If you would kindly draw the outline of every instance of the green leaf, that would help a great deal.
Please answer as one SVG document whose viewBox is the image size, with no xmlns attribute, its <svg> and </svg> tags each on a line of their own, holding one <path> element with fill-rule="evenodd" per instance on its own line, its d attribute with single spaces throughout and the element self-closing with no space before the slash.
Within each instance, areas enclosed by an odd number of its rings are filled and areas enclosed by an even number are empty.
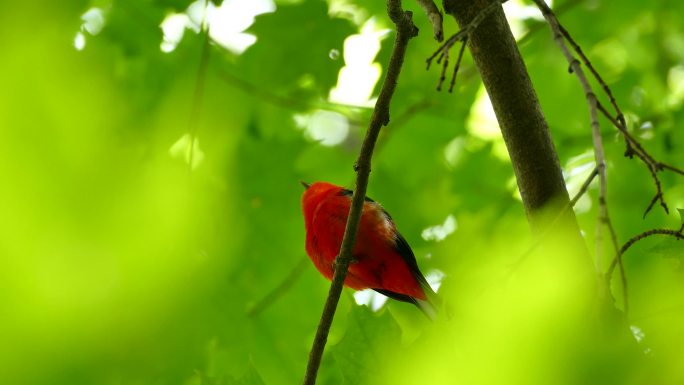
<svg viewBox="0 0 684 385">
<path fill-rule="evenodd" d="M 156 4 L 162 8 L 166 8 L 171 9 L 176 12 L 181 12 L 187 9 L 190 4 L 193 3 L 193 0 L 153 0 L 153 3 Z M 217 7 L 222 1 L 211 0 Z"/>
<path fill-rule="evenodd" d="M 304 89 L 310 89 L 323 96 L 327 96 L 328 91 L 337 81 L 338 72 L 344 64 L 343 60 L 331 60 L 329 54 L 331 50 L 336 49 L 341 52 L 343 48 L 344 39 L 356 31 L 348 20 L 329 17 L 326 3 L 321 1 L 306 1 L 295 5 L 281 5 L 277 12 L 258 16 L 249 31 L 257 36 L 258 43 L 246 51 L 241 58 L 241 66 L 245 74 L 266 89 L 288 89 L 300 92 Z"/>
<path fill-rule="evenodd" d="M 684 241 L 682 241 L 672 237 L 666 237 L 647 250 L 653 253 L 658 254 L 665 258 L 680 258 L 684 257 Z"/>
<path fill-rule="evenodd" d="M 250 361 L 247 372 L 239 379 L 229 379 L 224 383 L 227 385 L 265 385 L 261 377 L 254 366 L 254 364 Z"/>
<path fill-rule="evenodd" d="M 400 347 L 401 335 L 398 325 L 386 310 L 375 315 L 367 306 L 355 306 L 349 314 L 349 318 L 346 333 L 341 342 L 329 348 L 347 384 L 355 384 L 366 383 L 368 379 L 372 379 L 374 375 L 379 372 L 378 368 L 388 363 L 385 359 L 391 351 Z"/>
</svg>

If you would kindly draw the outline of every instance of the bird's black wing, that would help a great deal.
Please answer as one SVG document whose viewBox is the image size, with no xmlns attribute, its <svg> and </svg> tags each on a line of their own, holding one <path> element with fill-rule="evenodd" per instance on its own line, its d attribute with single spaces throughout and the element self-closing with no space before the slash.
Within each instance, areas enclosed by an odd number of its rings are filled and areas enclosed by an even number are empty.
<svg viewBox="0 0 684 385">
<path fill-rule="evenodd" d="M 422 273 L 419 268 L 414 254 L 412 250 L 403 236 L 396 230 L 395 237 L 395 249 L 406 263 L 410 270 L 412 274 L 424 289 L 424 290 L 432 292 L 432 290 L 423 274 Z"/>
<path fill-rule="evenodd" d="M 410 296 L 403 294 L 396 293 L 391 291 L 380 289 L 372 289 L 375 291 L 388 297 L 392 299 L 417 305 L 416 299 Z"/>
</svg>

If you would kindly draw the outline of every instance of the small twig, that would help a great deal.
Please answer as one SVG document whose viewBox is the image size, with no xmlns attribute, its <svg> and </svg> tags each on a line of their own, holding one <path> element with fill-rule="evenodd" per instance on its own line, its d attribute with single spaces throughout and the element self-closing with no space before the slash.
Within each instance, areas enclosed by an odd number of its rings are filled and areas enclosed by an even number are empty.
<svg viewBox="0 0 684 385">
<path fill-rule="evenodd" d="M 643 159 L 652 159 L 648 153 L 643 149 L 636 139 L 632 137 L 632 136 L 624 126 L 622 126 L 620 122 L 608 112 L 606 108 L 598 101 L 597 104 L 599 110 L 623 136 L 625 140 L 626 148 L 624 156 L 632 159 L 635 154 L 647 164 L 648 164 L 648 161 Z"/>
<path fill-rule="evenodd" d="M 639 234 L 628 240 L 620 249 L 618 253 L 613 260 L 609 268 L 606 273 L 606 280 L 609 282 L 616 266 L 621 263 L 621 259 L 626 251 L 637 242 L 648 237 L 655 235 L 665 235 L 674 237 L 680 240 L 684 240 L 684 235 L 681 230 L 684 230 L 684 225 L 678 231 L 669 229 L 652 229 Z"/>
<path fill-rule="evenodd" d="M 449 51 L 447 50 L 443 52 L 443 61 L 441 74 L 438 83 L 437 87 L 437 91 L 441 91 L 441 88 L 445 79 L 446 79 L 446 71 L 448 67 L 449 61 Z M 438 62 L 439 64 L 439 59 Z"/>
<path fill-rule="evenodd" d="M 606 110 L 604 106 L 598 103 L 598 108 L 602 113 L 621 133 L 625 140 L 627 149 L 624 155 L 631 158 L 635 155 L 645 164 L 656 187 L 656 193 L 650 202 L 644 213 L 643 218 L 647 215 L 654 206 L 656 202 L 660 203 L 666 213 L 670 212 L 664 200 L 664 196 L 661 183 L 657 173 L 665 169 L 672 171 L 684 176 L 684 171 L 672 166 L 656 161 L 641 145 L 627 130 L 624 126 Z"/>
<path fill-rule="evenodd" d="M 585 194 L 589 187 L 591 183 L 594 179 L 599 173 L 598 169 L 595 167 L 582 185 L 580 189 L 570 201 L 569 205 L 570 207 L 574 207 L 579 199 Z"/>
<path fill-rule="evenodd" d="M 518 41 L 518 45 L 522 44 L 533 37 L 543 27 L 545 23 L 539 23 L 537 24 L 533 24 L 527 32 Z M 461 80 L 469 80 L 478 73 L 471 68 L 473 67 L 465 67 L 461 68 L 455 68 L 453 77 L 451 81 L 455 82 L 456 72 L 461 70 Z M 569 0 L 559 6 L 555 11 L 555 15 L 560 15 L 570 10 L 574 7 L 582 2 L 582 0 Z M 427 68 L 429 70 L 431 62 L 437 57 L 441 57 L 443 49 L 447 43 L 445 42 L 434 54 L 428 59 Z M 462 42 L 466 37 L 462 35 L 459 36 L 455 35 L 449 39 L 455 38 L 456 41 L 461 40 Z M 454 45 L 455 41 L 449 41 L 450 47 Z M 508 0 L 500 2 L 503 4 Z M 439 59 L 435 62 L 440 63 Z M 460 64 L 460 61 L 455 64 Z"/>
<path fill-rule="evenodd" d="M 665 165 L 655 160 L 628 132 L 624 115 L 619 107 L 615 98 L 610 88 L 594 67 L 579 45 L 574 40 L 566 29 L 558 22 L 556 17 L 547 5 L 541 0 L 535 0 L 535 2 L 548 20 L 547 14 L 554 20 L 557 27 L 553 29 L 562 35 L 565 40 L 570 44 L 594 77 L 608 97 L 613 108 L 617 116 L 613 117 L 601 106 L 599 107 L 602 113 L 608 117 L 611 122 L 622 134 L 625 140 L 626 146 L 625 156 L 632 158 L 634 154 L 646 165 L 656 186 L 656 193 L 644 213 L 644 218 L 655 205 L 658 201 L 665 212 L 670 213 L 664 198 L 661 183 L 656 172 L 663 170 Z M 684 176 L 684 172 L 669 165 L 667 169 L 678 173 Z"/>
<path fill-rule="evenodd" d="M 417 0 L 417 1 L 428 17 L 432 25 L 434 38 L 439 42 L 443 41 L 443 16 L 435 4 L 432 0 Z"/>
<path fill-rule="evenodd" d="M 575 195 L 561 210 L 551 222 L 550 224 L 538 239 L 513 263 L 510 265 L 514 268 L 520 265 L 525 259 L 529 255 L 537 248 L 556 226 L 567 210 L 575 206 L 579 199 L 587 192 L 590 185 L 598 174 L 598 169 L 594 168 Z"/>
<path fill-rule="evenodd" d="M 586 55 L 583 52 L 581 48 L 572 38 L 566 29 L 559 23 L 557 22 L 558 30 L 573 48 L 582 60 L 594 77 L 599 83 L 608 97 L 617 115 L 617 120 L 624 128 L 625 124 L 624 115 L 619 107 L 615 98 L 610 89 L 598 72 L 593 66 Z M 546 8 L 551 12 L 550 8 L 547 5 Z M 554 14 L 553 18 L 557 20 Z"/>
<path fill-rule="evenodd" d="M 598 100 L 579 62 L 574 56 L 566 44 L 564 38 L 570 35 L 562 27 L 553 13 L 543 0 L 534 0 L 547 21 L 554 35 L 554 39 L 568 62 L 570 72 L 574 73 L 581 85 L 586 97 L 589 109 L 592 132 L 592 139 L 596 164 L 599 176 L 599 213 L 595 239 L 595 267 L 599 277 L 603 269 L 603 232 L 604 226 L 608 229 L 614 249 L 617 251 L 619 247 L 616 234 L 609 215 L 607 204 L 607 179 L 605 155 L 598 117 Z M 608 88 L 601 80 L 611 98 L 611 102 L 615 101 Z M 573 44 L 575 51 L 579 50 L 579 45 Z M 598 76 L 592 66 L 591 68 L 593 75 Z M 623 278 L 623 288 L 626 288 L 626 280 Z M 618 104 L 614 103 L 616 109 Z"/>
<path fill-rule="evenodd" d="M 517 41 L 518 45 L 523 45 L 529 40 L 539 31 L 543 29 L 545 23 L 541 22 L 531 24 L 524 35 L 520 37 Z M 556 6 L 554 6 L 554 12 L 557 17 L 572 9 L 583 2 L 583 0 L 568 0 L 563 3 Z"/>
<path fill-rule="evenodd" d="M 426 69 L 429 69 L 433 60 L 437 58 L 438 65 L 442 58 L 446 58 L 442 64 L 442 69 L 439 81 L 437 87 L 437 91 L 440 91 L 445 78 L 448 65 L 448 53 L 453 46 L 460 40 L 463 45 L 459 54 L 452 77 L 450 85 L 449 92 L 452 92 L 456 77 L 467 41 L 468 37 L 491 12 L 507 0 L 501 1 L 493 1 L 479 12 L 466 27 L 462 29 L 453 35 L 442 44 L 438 48 L 426 61 Z"/>
<path fill-rule="evenodd" d="M 673 236 L 677 239 L 684 239 L 682 232 L 684 225 L 677 231 L 666 229 L 654 229 L 646 231 L 628 240 L 617 252 L 604 277 L 605 281 L 605 286 L 609 287 L 615 267 L 618 265 L 622 284 L 623 298 L 623 310 L 625 314 L 629 314 L 629 300 L 626 274 L 624 266 L 623 257 L 624 253 L 635 243 L 643 239 L 653 235 L 666 235 Z"/>
<path fill-rule="evenodd" d="M 283 280 L 280 284 L 275 287 L 246 312 L 249 317 L 255 317 L 275 302 L 286 293 L 299 278 L 304 270 L 309 266 L 309 262 L 307 258 L 302 258 L 300 261 Z"/>
<path fill-rule="evenodd" d="M 629 296 L 627 278 L 624 263 L 621 257 L 622 253 L 618 252 L 619 257 L 617 264 L 619 266 L 620 280 L 622 286 L 623 300 L 623 311 L 626 317 L 629 315 Z M 610 290 L 610 282 L 607 282 L 605 286 Z"/>
<path fill-rule="evenodd" d="M 449 89 L 449 93 L 452 93 L 456 82 L 456 79 L 457 75 L 467 43 L 468 38 L 467 35 L 464 39 L 463 37 L 462 45 L 455 65 L 450 84 Z"/>
<path fill-rule="evenodd" d="M 652 199 L 646 209 L 643 215 L 644 219 L 648 213 L 654 207 L 656 202 L 660 201 L 661 208 L 662 206 L 664 210 L 664 211 L 669 214 L 669 210 L 665 202 L 664 201 L 662 192 L 660 192 L 661 187 L 660 185 L 660 181 L 654 176 L 654 180 L 656 184 L 656 188 L 659 190 Z M 656 175 L 655 174 L 651 169 L 651 175 Z"/>
<path fill-rule="evenodd" d="M 626 127 L 621 124 L 617 119 L 618 118 L 613 117 L 601 103 L 598 103 L 598 108 L 603 114 L 612 124 L 623 136 L 626 142 L 627 148 L 624 156 L 631 158 L 636 154 L 640 158 L 646 163 L 651 162 L 655 162 L 651 156 L 646 152 L 640 144 L 629 132 Z"/>
<path fill-rule="evenodd" d="M 680 175 L 684 176 L 684 170 L 682 170 L 673 166 L 666 164 L 662 163 L 658 163 L 660 169 L 666 169 L 676 173 Z"/>
<path fill-rule="evenodd" d="M 431 56 L 426 59 L 426 69 L 429 70 L 432 62 L 437 57 L 437 63 L 439 63 L 445 51 L 449 50 L 456 42 L 463 39 L 469 33 L 467 28 L 460 31 L 453 35 L 442 44 L 438 48 Z"/>
<path fill-rule="evenodd" d="M 417 35 L 418 31 L 412 20 L 412 13 L 401 9 L 401 0 L 387 0 L 387 7 L 388 15 L 396 26 L 397 33 L 387 70 L 366 135 L 363 141 L 359 157 L 354 167 L 357 173 L 356 185 L 353 193 L 351 205 L 339 254 L 335 262 L 335 269 L 332 281 L 310 354 L 303 383 L 305 385 L 313 385 L 315 382 L 328 335 L 347 273 L 364 202 L 370 172 L 371 160 L 375 144 L 381 128 L 388 123 L 390 118 L 389 107 L 403 63 L 409 40 Z"/>
</svg>

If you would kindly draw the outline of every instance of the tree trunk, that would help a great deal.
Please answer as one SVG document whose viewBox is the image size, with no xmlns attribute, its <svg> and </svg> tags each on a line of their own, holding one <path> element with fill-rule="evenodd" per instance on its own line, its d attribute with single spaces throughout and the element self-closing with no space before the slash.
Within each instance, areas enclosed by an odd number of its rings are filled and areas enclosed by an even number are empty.
<svg viewBox="0 0 684 385">
<path fill-rule="evenodd" d="M 536 229 L 538 223 L 535 212 L 554 200 L 561 206 L 570 203 L 556 152 L 548 131 L 548 127 L 526 69 L 506 19 L 502 8 L 497 6 L 468 38 L 469 47 L 493 106 L 510 156 L 525 209 L 533 229 Z M 493 0 L 444 0 L 445 11 L 454 17 L 462 28 L 467 26 L 474 17 Z M 570 219 L 575 222 L 574 215 Z"/>
<path fill-rule="evenodd" d="M 529 222 L 533 232 L 540 240 L 544 255 L 549 255 L 548 262 L 557 264 L 556 268 L 571 269 L 578 277 L 584 293 L 594 297 L 596 293 L 594 268 L 573 211 L 569 206 L 569 199 L 556 151 L 534 89 L 501 6 L 497 6 L 468 37 L 468 45 L 491 101 L 507 147 Z M 445 13 L 453 16 L 463 29 L 493 0 L 444 0 Z M 564 249 L 561 257 L 560 248 Z"/>
<path fill-rule="evenodd" d="M 534 89 L 501 6 L 497 6 L 468 37 L 468 45 L 491 101 L 507 147 L 529 222 L 539 242 L 536 252 L 542 257 L 535 262 L 547 265 L 553 271 L 562 271 L 565 276 L 572 277 L 564 283 L 571 285 L 571 298 L 564 299 L 569 306 L 578 306 L 577 320 L 579 325 L 586 321 L 590 328 L 579 332 L 590 330 L 599 331 L 597 340 L 606 345 L 600 345 L 614 355 L 626 354 L 636 359 L 640 354 L 622 315 L 615 308 L 607 288 L 603 283 L 603 274 L 596 273 L 573 210 L 569 207 L 569 197 L 563 178 L 556 151 Z M 445 12 L 455 18 L 462 29 L 494 0 L 443 0 Z M 540 278 L 533 275 L 526 275 L 523 279 L 533 281 Z"/>
</svg>

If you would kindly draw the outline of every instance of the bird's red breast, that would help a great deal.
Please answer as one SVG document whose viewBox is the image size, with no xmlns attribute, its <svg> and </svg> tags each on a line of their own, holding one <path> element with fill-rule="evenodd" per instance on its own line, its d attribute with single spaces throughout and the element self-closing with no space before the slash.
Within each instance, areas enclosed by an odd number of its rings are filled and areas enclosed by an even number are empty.
<svg viewBox="0 0 684 385">
<path fill-rule="evenodd" d="M 426 290 L 431 290 L 419 269 L 412 251 L 397 229 L 391 218 L 377 202 L 367 199 L 364 205 L 348 274 L 344 285 L 357 290 L 370 288 L 396 299 L 416 303 L 416 300 L 426 300 Z M 327 279 L 332 279 L 334 268 L 334 261 L 340 249 L 351 203 L 351 191 L 329 183 L 319 182 L 309 185 L 303 195 L 302 201 L 306 230 L 306 251 L 316 267 Z"/>
</svg>

